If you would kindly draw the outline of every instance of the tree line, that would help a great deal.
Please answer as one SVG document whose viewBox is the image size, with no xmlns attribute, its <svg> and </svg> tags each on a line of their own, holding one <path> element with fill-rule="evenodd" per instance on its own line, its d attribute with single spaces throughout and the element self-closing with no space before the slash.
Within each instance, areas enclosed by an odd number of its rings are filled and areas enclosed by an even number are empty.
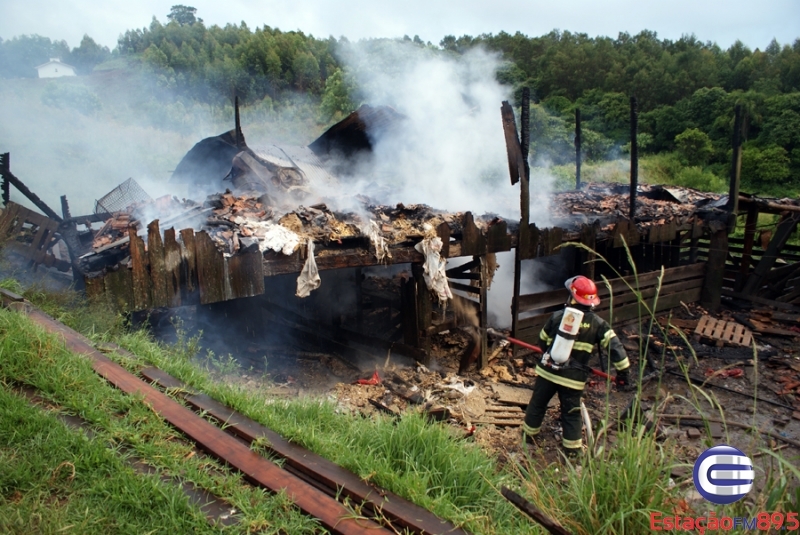
<svg viewBox="0 0 800 535">
<path fill-rule="evenodd" d="M 588 161 L 612 158 L 624 151 L 629 139 L 630 96 L 637 97 L 640 131 L 638 145 L 642 154 L 669 154 L 680 163 L 724 178 L 729 168 L 734 106 L 740 105 L 744 113 L 743 179 L 753 189 L 797 180 L 800 187 L 800 39 L 784 46 L 774 40 L 763 50 L 752 50 L 738 41 L 726 49 L 689 35 L 676 40 L 659 39 L 655 32 L 643 31 L 635 35 L 621 33 L 614 39 L 564 31 L 553 31 L 540 37 L 504 33 L 469 36 L 445 36 L 437 46 L 406 36 L 400 40 L 431 53 L 458 57 L 474 47 L 483 47 L 499 54 L 505 62 L 497 74 L 498 81 L 511 87 L 518 99 L 523 86 L 531 87 L 535 103 L 531 113 L 532 156 L 558 164 L 573 160 L 575 109 L 581 109 L 584 153 Z M 207 26 L 191 6 L 175 5 L 162 23 L 155 16 L 148 27 L 125 31 L 112 52 L 85 36 L 79 47 L 70 50 L 66 43 L 39 36 L 23 36 L 0 42 L 0 77 L 37 76 L 33 67 L 56 56 L 86 72 L 109 58 L 125 58 L 153 76 L 158 86 L 187 101 L 213 104 L 228 103 L 237 95 L 247 104 L 278 105 L 302 94 L 319 109 L 319 122 L 329 123 L 352 111 L 360 102 L 359 90 L 346 66 L 336 56 L 341 47 L 351 45 L 345 38 L 320 39 L 299 31 L 286 32 L 266 26 L 252 30 L 245 23 Z"/>
</svg>

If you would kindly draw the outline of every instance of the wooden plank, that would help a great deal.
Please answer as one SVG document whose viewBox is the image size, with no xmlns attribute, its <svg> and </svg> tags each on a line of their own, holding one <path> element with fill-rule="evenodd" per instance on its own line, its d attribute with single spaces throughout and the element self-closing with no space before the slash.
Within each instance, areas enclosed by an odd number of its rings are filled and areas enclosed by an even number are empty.
<svg viewBox="0 0 800 535">
<path fill-rule="evenodd" d="M 122 265 L 117 271 L 110 271 L 105 275 L 106 295 L 118 311 L 130 311 L 135 310 L 135 302 L 133 294 L 133 285 L 132 270 Z"/>
<path fill-rule="evenodd" d="M 472 286 L 456 282 L 448 281 L 448 283 L 451 289 L 466 292 L 472 294 L 480 294 L 480 287 Z"/>
<path fill-rule="evenodd" d="M 199 290 L 200 294 L 200 303 L 204 304 L 225 301 L 225 261 L 223 255 L 216 247 L 211 239 L 204 230 L 195 234 L 195 248 Z"/>
<path fill-rule="evenodd" d="M 487 330 L 489 326 L 488 321 L 488 282 L 489 278 L 487 257 L 483 256 L 479 258 L 481 265 L 480 273 L 481 277 L 480 283 L 479 304 L 479 328 L 480 346 L 479 369 L 482 369 L 488 365 L 488 335 Z"/>
<path fill-rule="evenodd" d="M 181 397 L 196 411 L 201 412 L 224 424 L 227 432 L 250 443 L 260 439 L 266 450 L 285 459 L 285 465 L 325 485 L 329 494 L 335 495 L 339 493 L 359 504 L 365 502 L 372 505 L 373 512 L 380 511 L 395 523 L 416 533 L 450 533 L 467 535 L 464 531 L 450 523 L 440 519 L 428 511 L 388 491 L 370 485 L 355 474 L 308 450 L 283 438 L 272 430 L 250 419 L 204 394 L 185 393 Z M 155 368 L 147 368 L 139 372 L 144 378 L 166 389 L 177 389 L 182 392 L 187 392 L 187 385 L 162 371 Z"/>
<path fill-rule="evenodd" d="M 442 222 L 436 229 L 437 236 L 442 240 L 442 248 L 439 254 L 444 258 L 448 258 L 450 253 L 450 246 L 451 230 L 449 226 L 446 222 Z"/>
<path fill-rule="evenodd" d="M 296 506 L 305 513 L 317 518 L 324 527 L 334 533 L 364 535 L 391 532 L 369 520 L 354 518 L 351 511 L 328 496 L 323 494 L 267 459 L 252 451 L 238 440 L 131 374 L 93 348 L 89 340 L 30 306 L 26 313 L 35 322 L 54 334 L 60 335 L 69 349 L 90 358 L 95 372 L 124 392 L 138 396 L 154 411 L 205 451 L 243 473 L 248 480 L 273 492 L 285 491 Z"/>
<path fill-rule="evenodd" d="M 466 263 L 446 270 L 445 275 L 449 278 L 467 278 L 469 277 L 459 276 L 460 274 L 480 267 L 480 261 L 475 259 L 474 259 Z M 477 275 L 472 273 L 469 275 Z"/>
<path fill-rule="evenodd" d="M 44 260 L 50 243 L 58 227 L 58 223 L 49 219 L 44 218 L 31 245 L 32 253 L 30 257 L 34 264 L 35 265 L 41 264 Z"/>
<path fill-rule="evenodd" d="M 420 334 L 418 326 L 417 310 L 416 305 L 416 280 L 413 276 L 406 279 L 401 279 L 401 297 L 403 337 L 405 344 L 418 348 L 420 340 Z"/>
<path fill-rule="evenodd" d="M 150 268 L 150 276 L 152 292 L 152 296 L 151 307 L 167 307 L 170 303 L 170 299 L 167 293 L 167 274 L 165 268 L 164 247 L 159 228 L 159 220 L 157 219 L 149 223 L 147 227 L 148 231 L 148 242 L 147 251 Z"/>
<path fill-rule="evenodd" d="M 520 313 L 537 309 L 542 309 L 554 306 L 565 304 L 569 297 L 569 291 L 565 288 L 553 290 L 520 296 L 519 301 Z"/>
<path fill-rule="evenodd" d="M 599 221 L 592 225 L 581 225 L 580 242 L 585 246 L 592 251 L 596 251 L 597 246 L 596 241 L 597 233 L 599 229 Z M 593 280 L 595 277 L 595 265 L 596 253 L 581 249 L 578 253 L 582 263 L 580 270 L 581 274 Z"/>
<path fill-rule="evenodd" d="M 521 225 L 520 230 L 520 260 L 531 259 L 539 256 L 539 246 L 541 239 L 541 230 L 537 228 L 535 224 L 532 223 L 528 225 Z M 523 239 L 523 230 L 525 230 L 525 239 Z"/>
<path fill-rule="evenodd" d="M 235 299 L 246 297 L 250 297 L 263 294 L 265 290 L 262 256 L 261 251 L 257 249 L 253 251 L 241 252 L 227 259 L 229 276 L 232 298 Z"/>
<path fill-rule="evenodd" d="M 167 301 L 169 307 L 181 307 L 181 249 L 176 239 L 176 233 L 174 227 L 164 231 L 164 265 Z"/>
<path fill-rule="evenodd" d="M 490 253 L 508 251 L 511 249 L 511 238 L 508 234 L 507 229 L 507 224 L 505 221 L 501 220 L 489 225 L 486 236 L 486 251 Z"/>
<path fill-rule="evenodd" d="M 182 272 L 181 273 L 182 287 L 186 290 L 182 296 L 182 302 L 187 302 L 190 295 L 195 293 L 199 287 L 197 277 L 195 242 L 195 236 L 192 228 L 180 230 L 180 235 L 183 246 L 181 249 L 182 260 L 181 265 Z"/>
<path fill-rule="evenodd" d="M 505 487 L 501 487 L 501 492 L 503 496 L 519 509 L 544 527 L 547 531 L 553 535 L 572 535 L 559 524 L 551 519 L 543 512 L 525 499 L 520 495 Z"/>
<path fill-rule="evenodd" d="M 485 254 L 486 250 L 486 243 L 485 238 L 475 224 L 472 212 L 465 212 L 464 217 L 461 252 L 463 256 L 471 255 L 473 256 Z"/>
<path fill-rule="evenodd" d="M 130 251 L 132 267 L 132 281 L 134 310 L 144 310 L 150 308 L 151 300 L 151 285 L 148 270 L 148 263 L 144 245 L 143 239 L 137 235 L 137 230 L 135 225 L 131 225 L 128 229 L 130 241 Z"/>
<path fill-rule="evenodd" d="M 723 286 L 723 281 L 727 251 L 727 229 L 723 226 L 713 232 L 709 246 L 709 251 L 707 264 L 706 281 L 702 294 L 701 302 L 708 310 L 715 311 L 720 307 L 720 292 Z"/>
<path fill-rule="evenodd" d="M 563 229 L 556 227 L 546 228 L 541 230 L 540 239 L 542 245 L 541 256 L 547 256 L 558 253 L 559 251 L 558 247 L 563 243 Z"/>
<path fill-rule="evenodd" d="M 739 293 L 723 287 L 721 293 L 725 296 L 748 301 L 764 305 L 771 306 L 778 309 L 791 311 L 800 312 L 800 307 L 778 301 L 755 296 Z"/>
<path fill-rule="evenodd" d="M 503 126 L 511 184 L 516 184 L 525 173 L 525 164 L 514 115 L 513 109 L 507 101 L 503 101 L 501 107 L 501 117 Z"/>
<path fill-rule="evenodd" d="M 780 221 L 765 253 L 752 273 L 748 278 L 741 292 L 747 295 L 753 295 L 757 294 L 764 278 L 774 264 L 780 252 L 795 229 L 800 219 L 800 214 L 796 213 L 792 213 L 792 215 Z"/>
<path fill-rule="evenodd" d="M 11 229 L 14 225 L 14 221 L 18 214 L 20 207 L 21 206 L 11 201 L 6 206 L 0 218 L 0 237 L 6 237 Z"/>
<path fill-rule="evenodd" d="M 701 288 L 696 288 L 659 298 L 658 305 L 656 309 L 656 313 L 679 306 L 681 302 L 688 303 L 695 302 L 700 298 Z M 618 322 L 627 321 L 639 317 L 640 312 L 638 303 L 634 303 L 613 309 L 613 321 Z M 611 315 L 609 311 L 602 311 L 597 314 L 608 321 Z M 646 312 L 642 311 L 643 315 Z"/>
<path fill-rule="evenodd" d="M 86 296 L 90 301 L 101 300 L 105 297 L 105 286 L 103 277 L 94 277 L 92 278 L 86 277 L 84 281 L 85 283 L 85 288 Z"/>
<path fill-rule="evenodd" d="M 696 289 L 703 287 L 703 278 L 694 278 L 686 280 L 662 285 L 659 294 L 659 300 L 664 297 L 683 290 Z M 618 307 L 631 303 L 637 302 L 639 298 L 635 292 L 628 291 L 618 293 L 613 295 L 613 306 Z M 651 304 L 653 298 L 656 294 L 658 287 L 652 286 L 640 291 L 639 295 L 646 303 Z M 600 311 L 607 310 L 611 304 L 612 299 L 608 298 L 604 298 L 599 306 L 595 307 L 595 311 Z"/>
<path fill-rule="evenodd" d="M 491 387 L 495 395 L 495 400 L 497 403 L 518 406 L 523 408 L 527 406 L 531 399 L 532 391 L 528 389 L 515 387 L 499 383 L 491 383 Z"/>
</svg>

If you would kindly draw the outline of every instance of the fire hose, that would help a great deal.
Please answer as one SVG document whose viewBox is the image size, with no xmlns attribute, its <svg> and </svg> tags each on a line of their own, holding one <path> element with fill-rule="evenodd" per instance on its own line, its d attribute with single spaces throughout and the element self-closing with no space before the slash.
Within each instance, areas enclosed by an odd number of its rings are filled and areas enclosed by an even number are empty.
<svg viewBox="0 0 800 535">
<path fill-rule="evenodd" d="M 487 333 L 516 345 L 530 350 L 538 354 L 543 354 L 543 350 L 536 346 L 527 343 L 515 338 L 507 336 L 491 328 L 487 328 Z M 618 379 L 600 370 L 583 365 L 573 361 L 570 365 L 570 367 L 574 367 L 590 373 L 618 384 Z"/>
</svg>

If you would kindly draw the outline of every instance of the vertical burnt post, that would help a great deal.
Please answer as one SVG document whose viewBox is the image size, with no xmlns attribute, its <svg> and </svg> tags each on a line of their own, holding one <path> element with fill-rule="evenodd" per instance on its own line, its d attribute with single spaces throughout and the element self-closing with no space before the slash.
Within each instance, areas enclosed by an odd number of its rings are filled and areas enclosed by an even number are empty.
<svg viewBox="0 0 800 535">
<path fill-rule="evenodd" d="M 239 112 L 239 100 L 237 95 L 234 99 L 235 115 L 235 139 L 236 147 L 240 149 L 242 148 L 243 140 L 243 135 L 241 135 L 240 110 Z"/>
<path fill-rule="evenodd" d="M 758 217 L 758 207 L 756 203 L 752 201 L 746 204 L 747 210 L 747 214 L 744 232 L 744 243 L 739 272 L 736 279 L 735 290 L 740 293 L 750 272 L 750 267 L 752 260 L 752 252 L 754 243 Z"/>
<path fill-rule="evenodd" d="M 71 215 L 69 206 L 68 201 L 66 195 L 62 195 L 60 198 L 62 211 L 62 217 L 66 220 L 71 219 Z"/>
<path fill-rule="evenodd" d="M 528 155 L 530 140 L 530 91 L 529 87 L 524 87 L 522 94 L 521 131 L 522 133 L 521 148 L 524 162 L 523 166 L 524 172 L 520 178 L 520 240 L 529 236 L 527 231 L 530 217 L 529 168 Z M 515 250 L 514 273 L 512 305 L 512 333 L 516 336 L 518 326 L 521 268 L 521 248 L 525 245 L 519 242 Z M 516 357 L 516 346 L 512 346 L 512 355 Z M 486 338 L 485 331 L 481 337 Z"/>
<path fill-rule="evenodd" d="M 738 212 L 738 202 L 740 182 L 741 166 L 741 142 L 742 116 L 741 107 L 738 103 L 735 107 L 735 114 L 734 127 L 732 139 L 732 157 L 729 186 L 729 196 L 728 203 L 726 207 L 731 215 L 729 219 L 729 231 L 732 231 L 735 224 L 735 219 Z"/>
<path fill-rule="evenodd" d="M 2 197 L 3 205 L 7 206 L 10 201 L 10 187 L 9 182 L 6 176 L 6 172 L 10 167 L 10 153 L 5 153 L 0 156 L 0 175 L 2 175 Z"/>
<path fill-rule="evenodd" d="M 582 141 L 581 132 L 581 113 L 579 108 L 575 108 L 575 141 L 576 163 L 576 190 L 581 189 L 581 165 L 582 161 L 581 156 L 581 145 Z"/>
<path fill-rule="evenodd" d="M 59 225 L 59 232 L 67 247 L 70 258 L 72 269 L 73 279 L 76 289 L 81 290 L 85 288 L 84 279 L 84 274 L 81 268 L 79 259 L 83 252 L 83 248 L 78 237 L 77 224 L 71 220 L 71 213 L 66 195 L 60 196 L 62 215 L 64 219 Z"/>
<path fill-rule="evenodd" d="M 638 106 L 636 96 L 630 96 L 630 141 L 631 145 L 630 154 L 631 159 L 630 178 L 630 206 L 629 217 L 632 222 L 634 221 L 636 208 L 636 199 L 638 184 L 638 146 L 637 142 L 638 126 Z"/>
</svg>

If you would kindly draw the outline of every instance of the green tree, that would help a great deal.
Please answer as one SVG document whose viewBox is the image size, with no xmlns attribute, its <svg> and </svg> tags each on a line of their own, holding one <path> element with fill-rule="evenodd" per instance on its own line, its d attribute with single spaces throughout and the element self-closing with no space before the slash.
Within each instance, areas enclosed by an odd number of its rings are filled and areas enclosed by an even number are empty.
<svg viewBox="0 0 800 535">
<path fill-rule="evenodd" d="M 112 55 L 107 47 L 102 47 L 95 42 L 90 36 L 84 35 L 79 47 L 73 49 L 69 57 L 69 61 L 82 73 L 89 73 L 98 64 L 108 59 Z"/>
<path fill-rule="evenodd" d="M 741 173 L 742 183 L 754 191 L 773 193 L 779 192 L 787 186 L 786 182 L 790 175 L 790 159 L 786 150 L 782 147 L 772 145 L 761 149 L 753 145 L 743 146 Z"/>
<path fill-rule="evenodd" d="M 690 128 L 675 137 L 675 142 L 676 148 L 685 163 L 691 166 L 705 165 L 713 152 L 713 146 L 711 140 L 707 134 L 696 128 Z"/>
<path fill-rule="evenodd" d="M 178 24 L 179 26 L 192 25 L 197 22 L 202 23 L 202 19 L 196 17 L 197 9 L 191 6 L 179 5 L 173 5 L 167 17 L 170 21 Z"/>
<path fill-rule="evenodd" d="M 356 106 L 351 97 L 354 91 L 354 83 L 348 79 L 341 69 L 337 69 L 327 80 L 325 86 L 320 107 L 321 114 L 325 121 L 329 121 L 333 119 L 337 120 L 354 110 Z"/>
</svg>

